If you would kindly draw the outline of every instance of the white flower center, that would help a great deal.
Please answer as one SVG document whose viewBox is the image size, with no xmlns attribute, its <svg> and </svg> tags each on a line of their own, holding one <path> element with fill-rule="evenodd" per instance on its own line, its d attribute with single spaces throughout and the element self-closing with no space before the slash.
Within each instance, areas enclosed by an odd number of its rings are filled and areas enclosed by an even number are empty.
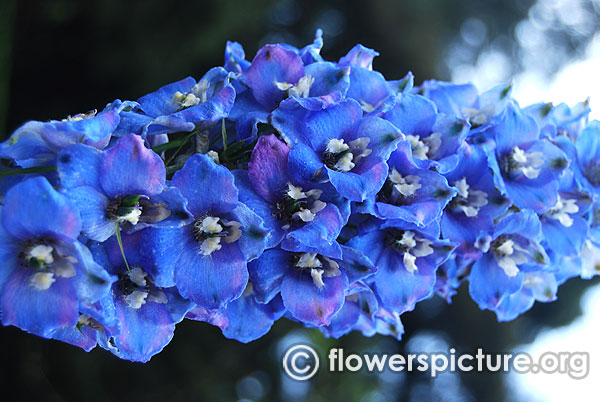
<svg viewBox="0 0 600 402">
<path fill-rule="evenodd" d="M 299 201 L 314 199 L 311 205 L 306 204 L 307 208 L 300 207 L 300 209 L 292 214 L 292 217 L 298 218 L 304 222 L 309 222 L 313 221 L 317 213 L 326 207 L 326 203 L 319 200 L 320 195 L 322 194 L 322 190 L 314 189 L 304 192 L 301 187 L 295 186 L 291 183 L 288 183 L 288 189 L 286 193 L 292 200 Z"/>
<path fill-rule="evenodd" d="M 132 225 L 136 225 L 139 221 L 139 219 L 142 214 L 142 212 L 141 207 L 136 205 L 136 206 L 131 207 L 128 212 L 124 215 L 120 216 L 117 217 L 117 222 L 120 223 L 128 222 L 132 224 Z"/>
<path fill-rule="evenodd" d="M 142 305 L 146 303 L 146 298 L 148 297 L 148 293 L 144 291 L 136 290 L 124 297 L 124 299 L 128 306 L 134 309 L 140 309 Z"/>
<path fill-rule="evenodd" d="M 49 289 L 56 280 L 53 272 L 38 272 L 31 276 L 30 281 L 30 285 L 34 287 L 38 290 L 45 290 Z"/>
<path fill-rule="evenodd" d="M 308 75 L 304 75 L 295 85 L 285 82 L 280 82 L 276 81 L 275 84 L 278 89 L 282 91 L 288 91 L 288 95 L 294 97 L 304 98 L 309 97 L 310 89 L 315 80 L 312 76 Z"/>
<path fill-rule="evenodd" d="M 190 92 L 184 93 L 177 91 L 174 94 L 172 98 L 175 103 L 177 104 L 179 109 L 185 109 L 199 104 L 207 101 L 207 91 L 210 87 L 210 83 L 206 80 L 202 80 L 191 88 Z"/>
<path fill-rule="evenodd" d="M 571 227 L 573 223 L 573 219 L 568 215 L 579 212 L 579 208 L 577 204 L 575 199 L 564 199 L 558 194 L 558 199 L 556 205 L 549 210 L 546 215 L 551 218 L 559 221 L 563 226 L 567 227 Z"/>
<path fill-rule="evenodd" d="M 519 171 L 529 179 L 534 179 L 538 177 L 541 172 L 540 167 L 544 164 L 542 152 L 537 152 L 527 153 L 516 145 L 511 152 L 510 156 L 515 165 L 513 169 Z"/>
<path fill-rule="evenodd" d="M 207 256 L 222 248 L 221 240 L 223 240 L 227 243 L 231 243 L 236 241 L 242 236 L 241 225 L 238 221 L 228 221 L 221 218 L 210 216 L 208 216 L 195 222 L 193 232 L 195 237 L 200 243 L 200 254 Z"/>
<path fill-rule="evenodd" d="M 309 269 L 313 284 L 320 290 L 324 288 L 325 284 L 322 277 L 334 277 L 340 275 L 339 265 L 335 261 L 323 256 L 319 256 L 315 253 L 302 253 L 298 259 L 296 267 L 303 269 Z M 328 265 L 324 266 L 322 260 Z"/>
<path fill-rule="evenodd" d="M 52 254 L 54 250 L 51 246 L 41 244 L 35 246 L 29 250 L 28 257 L 33 258 L 42 263 L 46 265 L 52 264 L 55 261 Z"/>
<path fill-rule="evenodd" d="M 528 259 L 523 249 L 516 244 L 512 239 L 506 239 L 494 247 L 493 254 L 498 265 L 503 269 L 507 276 L 512 277 L 516 276 L 521 271 L 517 266 L 526 263 Z"/>
<path fill-rule="evenodd" d="M 417 257 L 422 257 L 427 256 L 433 253 L 432 242 L 429 240 L 416 235 L 413 231 L 404 231 L 401 238 L 396 240 L 396 247 L 399 249 L 403 256 L 403 261 L 405 269 L 410 273 L 414 273 L 418 271 L 418 267 L 416 263 Z"/>
<path fill-rule="evenodd" d="M 371 154 L 372 150 L 367 147 L 370 141 L 369 137 L 360 137 L 346 144 L 343 139 L 333 138 L 329 140 L 326 146 L 325 151 L 326 164 L 330 167 L 338 171 L 345 172 L 351 171 L 359 160 Z"/>
<path fill-rule="evenodd" d="M 441 137 L 441 133 L 435 132 L 427 137 L 421 138 L 417 135 L 407 135 L 406 138 L 410 143 L 413 157 L 417 159 L 422 160 L 430 159 L 437 151 L 441 145 L 442 140 Z"/>
<path fill-rule="evenodd" d="M 416 191 L 422 187 L 420 183 L 420 177 L 415 175 L 408 175 L 403 177 L 402 174 L 397 171 L 395 166 L 390 173 L 388 177 L 390 181 L 394 184 L 393 188 L 393 192 L 394 200 L 400 196 L 409 197 L 415 195 Z"/>
<path fill-rule="evenodd" d="M 453 185 L 458 191 L 458 193 L 452 201 L 453 205 L 464 213 L 468 217 L 474 217 L 478 215 L 480 208 L 488 204 L 487 193 L 479 190 L 470 190 L 470 186 L 467 182 L 465 177 L 455 182 Z"/>
</svg>

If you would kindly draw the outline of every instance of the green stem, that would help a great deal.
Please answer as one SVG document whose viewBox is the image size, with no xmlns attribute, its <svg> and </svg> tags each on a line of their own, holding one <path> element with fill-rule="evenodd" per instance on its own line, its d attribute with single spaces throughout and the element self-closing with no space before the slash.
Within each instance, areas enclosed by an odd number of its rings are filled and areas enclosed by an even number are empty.
<svg viewBox="0 0 600 402">
<path fill-rule="evenodd" d="M 184 138 L 185 141 L 182 142 L 176 150 L 171 156 L 165 163 L 165 166 L 168 166 L 178 154 L 181 150 L 182 148 L 189 140 L 191 138 L 195 135 L 196 135 L 196 132 L 194 132 Z"/>
<path fill-rule="evenodd" d="M 56 166 L 53 165 L 49 166 L 43 166 L 27 168 L 18 168 L 12 169 L 0 170 L 0 177 L 14 176 L 17 175 L 30 174 L 50 172 L 54 172 L 57 170 Z"/>
<path fill-rule="evenodd" d="M 225 119 L 222 119 L 222 129 L 223 147 L 223 151 L 227 151 L 227 134 L 225 126 Z"/>
<path fill-rule="evenodd" d="M 128 272 L 130 272 L 130 268 L 127 260 L 125 254 L 121 236 L 119 223 L 117 221 L 116 226 L 116 236 L 119 247 Z"/>
<path fill-rule="evenodd" d="M 192 132 L 186 136 L 169 142 L 164 144 L 162 144 L 152 148 L 153 152 L 159 153 L 163 151 L 179 147 L 185 145 L 189 140 L 192 136 L 196 134 L 196 132 Z"/>
</svg>

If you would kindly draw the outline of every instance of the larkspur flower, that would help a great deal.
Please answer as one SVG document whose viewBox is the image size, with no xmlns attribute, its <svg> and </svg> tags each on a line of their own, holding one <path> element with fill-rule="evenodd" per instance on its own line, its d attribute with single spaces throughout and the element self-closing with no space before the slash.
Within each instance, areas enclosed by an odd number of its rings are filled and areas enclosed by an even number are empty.
<svg viewBox="0 0 600 402">
<path fill-rule="evenodd" d="M 263 255 L 248 265 L 256 300 L 262 303 L 268 303 L 279 293 L 285 307 L 292 317 L 302 322 L 317 326 L 328 325 L 335 313 L 342 308 L 348 285 L 371 275 L 376 269 L 363 254 L 350 248 L 342 246 L 343 256 L 338 258 L 312 252 L 296 251 L 289 251 L 281 249 L 272 249 L 265 251 Z"/>
<path fill-rule="evenodd" d="M 523 285 L 525 273 L 545 270 L 549 264 L 549 259 L 539 242 L 542 233 L 540 221 L 537 215 L 530 210 L 525 210 L 521 212 L 511 214 L 501 220 L 496 226 L 492 235 L 486 235 L 478 238 L 476 246 L 482 250 L 483 254 L 473 265 L 469 276 L 469 291 L 472 297 L 482 309 L 496 309 L 504 299 L 519 291 Z"/>
<path fill-rule="evenodd" d="M 190 216 L 185 207 L 185 200 L 177 189 L 166 184 L 164 163 L 158 155 L 145 147 L 140 135 L 129 134 L 119 139 L 114 146 L 100 153 L 94 149 L 80 144 L 70 146 L 59 154 L 58 171 L 62 186 L 66 189 L 65 193 L 78 207 L 81 212 L 82 224 L 82 232 L 92 240 L 104 241 L 113 235 L 122 227 L 126 230 L 138 230 L 150 225 L 180 226 L 190 221 Z"/>
<path fill-rule="evenodd" d="M 293 99 L 284 102 L 273 115 L 272 124 L 290 144 L 289 167 L 292 175 L 301 183 L 321 183 L 329 181 L 341 195 L 352 201 L 364 201 L 366 197 L 375 193 L 380 189 L 386 179 L 387 167 L 385 162 L 397 144 L 403 137 L 399 131 L 386 121 L 376 117 L 362 118 L 361 106 L 355 101 L 349 99 L 321 110 L 309 110 Z"/>
<path fill-rule="evenodd" d="M 162 87 L 156 91 L 139 98 L 135 104 L 127 110 L 121 112 L 121 122 L 115 134 L 120 135 L 135 133 L 141 135 L 144 139 L 148 135 L 162 134 L 208 128 L 228 115 L 233 105 L 236 94 L 235 90 L 229 82 L 229 74 L 224 68 L 216 67 L 207 72 L 198 82 L 193 78 L 189 77 Z"/>
<path fill-rule="evenodd" d="M 426 226 L 439 219 L 446 204 L 456 195 L 457 191 L 449 186 L 447 180 L 440 174 L 432 170 L 419 168 L 414 161 L 411 151 L 410 143 L 404 141 L 399 143 L 397 149 L 391 154 L 387 163 L 389 167 L 387 178 L 383 186 L 376 196 L 367 198 L 364 203 L 357 205 L 356 211 L 370 214 L 381 219 L 400 219 L 421 226 Z"/>
<path fill-rule="evenodd" d="M 0 302 L 1 320 L 4 325 L 14 325 L 29 332 L 45 337 L 51 337 L 53 332 L 64 326 L 74 326 L 79 318 L 79 301 L 95 302 L 106 294 L 115 279 L 94 261 L 88 249 L 76 240 L 82 227 L 79 212 L 67 198 L 59 193 L 41 176 L 21 182 L 8 191 L 1 209 L 0 240 L 0 253 L 4 262 L 0 275 Z"/>
<path fill-rule="evenodd" d="M 162 273 L 160 277 L 155 276 L 156 284 L 165 287 L 176 286 L 182 296 L 190 299 L 202 307 L 212 309 L 222 308 L 242 294 L 248 282 L 247 261 L 257 258 L 263 251 L 268 233 L 263 226 L 261 218 L 238 200 L 238 190 L 234 184 L 233 175 L 224 167 L 216 164 L 209 156 L 198 154 L 190 158 L 182 169 L 175 173 L 172 182 L 181 192 L 188 202 L 187 208 L 193 216 L 193 221 L 189 224 L 175 228 L 147 228 L 143 234 L 144 249 L 140 252 L 146 256 Z"/>
<path fill-rule="evenodd" d="M 449 242 L 444 240 L 439 240 L 439 226 L 436 222 L 422 228 L 410 223 L 399 220 L 388 220 L 382 222 L 371 231 L 352 238 L 347 245 L 361 251 L 377 266 L 378 270 L 371 280 L 374 284 L 375 292 L 385 307 L 398 314 L 413 310 L 417 302 L 430 297 L 433 293 L 437 268 L 448 258 L 455 247 Z"/>
<path fill-rule="evenodd" d="M 267 248 L 272 248 L 283 242 L 286 247 L 292 249 L 308 249 L 314 252 L 321 252 L 338 257 L 342 254 L 336 239 L 349 214 L 349 205 L 338 196 L 330 186 L 304 184 L 293 179 L 288 164 L 288 155 L 290 151 L 287 145 L 272 135 L 260 137 L 253 151 L 247 171 L 234 171 L 236 185 L 240 190 L 240 200 L 264 219 L 265 226 L 270 232 L 267 242 Z"/>
<path fill-rule="evenodd" d="M 567 157 L 561 149 L 547 140 L 539 138 L 539 128 L 533 118 L 521 112 L 516 103 L 511 103 L 507 108 L 503 120 L 490 130 L 495 142 L 494 150 L 488 150 L 488 162 L 493 171 L 495 185 L 503 195 L 509 197 L 518 208 L 531 209 L 539 213 L 546 211 L 556 205 L 558 198 L 559 175 L 569 164 Z"/>
</svg>

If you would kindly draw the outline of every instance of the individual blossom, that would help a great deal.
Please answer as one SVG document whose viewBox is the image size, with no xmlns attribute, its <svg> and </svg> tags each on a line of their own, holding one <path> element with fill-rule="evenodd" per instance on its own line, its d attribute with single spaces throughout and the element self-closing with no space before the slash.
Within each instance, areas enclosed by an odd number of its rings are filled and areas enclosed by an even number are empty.
<svg viewBox="0 0 600 402">
<path fill-rule="evenodd" d="M 290 151 L 287 145 L 272 135 L 260 136 L 253 151 L 247 172 L 239 170 L 234 172 L 236 185 L 240 190 L 240 200 L 263 219 L 265 226 L 270 232 L 267 242 L 267 248 L 271 248 L 283 243 L 287 249 L 308 249 L 314 252 L 320 252 L 340 257 L 341 250 L 336 240 L 350 213 L 348 202 L 341 200 L 333 188 L 326 185 L 304 184 L 294 179 L 288 166 L 288 155 Z"/>
<path fill-rule="evenodd" d="M 523 283 L 520 290 L 503 299 L 494 311 L 497 315 L 499 321 L 511 321 L 530 309 L 536 301 L 543 302 L 551 302 L 557 299 L 558 284 L 554 274 L 549 272 L 538 272 L 528 272 L 524 273 Z"/>
<path fill-rule="evenodd" d="M 573 164 L 575 178 L 582 189 L 593 194 L 600 194 L 600 122 L 594 120 L 588 124 L 575 141 L 576 155 L 576 163 Z"/>
<path fill-rule="evenodd" d="M 332 318 L 341 308 L 344 303 L 346 293 L 349 285 L 370 275 L 376 270 L 372 263 L 363 254 L 348 247 L 342 246 L 343 254 L 341 258 L 303 251 L 291 251 L 280 249 L 271 249 L 264 252 L 262 256 L 249 264 L 250 277 L 256 299 L 259 303 L 268 303 L 280 294 L 286 310 L 294 319 L 313 326 L 329 325 Z"/>
<path fill-rule="evenodd" d="M 469 277 L 469 291 L 472 298 L 483 309 L 495 310 L 504 299 L 519 291 L 523 285 L 525 273 L 548 270 L 549 259 L 539 242 L 541 238 L 541 226 L 538 216 L 530 210 L 525 210 L 521 212 L 511 214 L 504 218 L 495 226 L 493 234 L 481 236 L 477 241 L 477 247 L 481 249 L 484 254 L 473 264 Z"/>
<path fill-rule="evenodd" d="M 102 152 L 80 144 L 73 145 L 62 151 L 58 158 L 58 170 L 61 183 L 65 193 L 78 207 L 81 212 L 82 232 L 89 238 L 96 241 L 105 241 L 121 228 L 127 231 L 138 230 L 149 225 L 177 226 L 189 222 L 190 217 L 185 207 L 185 200 L 177 189 L 166 184 L 164 163 L 158 155 L 145 147 L 144 142 L 139 135 L 129 134 L 119 139 L 114 146 Z"/>
<path fill-rule="evenodd" d="M 142 236 L 143 247 L 141 253 L 157 267 L 158 274 L 154 276 L 156 285 L 163 287 L 176 286 L 182 296 L 190 299 L 203 308 L 212 309 L 222 308 L 242 294 L 248 282 L 247 261 L 257 258 L 263 251 L 268 233 L 263 226 L 261 218 L 238 200 L 238 190 L 234 184 L 233 175 L 224 166 L 218 165 L 207 155 L 197 154 L 188 159 L 183 168 L 175 173 L 171 183 L 178 188 L 188 202 L 187 208 L 192 215 L 192 222 L 184 226 L 173 228 L 150 228 L 145 230 Z"/>
<path fill-rule="evenodd" d="M 417 225 L 399 220 L 389 220 L 381 222 L 370 231 L 354 237 L 346 244 L 364 253 L 377 266 L 378 271 L 370 280 L 373 284 L 375 292 L 384 307 L 395 313 L 401 314 L 404 312 L 413 310 L 417 302 L 428 298 L 432 295 L 436 279 L 436 271 L 441 264 L 448 259 L 455 246 L 446 240 L 439 240 L 439 226 L 435 222 L 426 227 L 418 227 Z"/>
<path fill-rule="evenodd" d="M 145 362 L 158 353 L 169 343 L 174 334 L 175 327 L 194 306 L 191 301 L 183 299 L 174 287 L 165 288 L 157 285 L 140 252 L 142 236 L 142 232 L 137 232 L 131 235 L 124 235 L 120 245 L 115 237 L 102 244 L 95 244 L 92 249 L 95 260 L 103 265 L 117 280 L 113 283 L 111 292 L 98 302 L 100 313 L 106 316 L 102 321 L 96 320 L 96 325 L 102 325 L 97 334 L 98 344 L 118 356 L 127 360 Z"/>
<path fill-rule="evenodd" d="M 446 207 L 440 222 L 443 237 L 459 244 L 455 252 L 463 258 L 474 260 L 481 255 L 481 250 L 476 247 L 476 240 L 482 233 L 491 234 L 494 229 L 494 220 L 504 214 L 510 205 L 510 200 L 500 194 L 495 187 L 491 170 L 488 165 L 487 156 L 484 150 L 478 145 L 471 145 L 457 166 L 452 172 L 445 175 L 446 179 L 457 191 Z"/>
<path fill-rule="evenodd" d="M 506 108 L 511 101 L 512 83 L 497 85 L 485 92 L 479 94 L 477 88 L 472 84 L 457 84 L 429 79 L 422 84 L 420 91 L 424 96 L 434 102 L 439 112 L 460 119 L 468 120 L 471 128 L 470 135 L 470 141 L 477 143 L 485 140 L 485 136 L 479 135 L 499 123 L 502 118 Z"/>
<path fill-rule="evenodd" d="M 359 102 L 364 113 L 368 114 L 379 115 L 390 109 L 395 103 L 396 99 L 392 88 L 385 79 L 382 74 L 372 69 L 372 59 L 380 54 L 379 53 L 361 45 L 357 45 L 345 56 L 339 60 L 338 65 L 345 66 L 349 66 L 350 70 L 349 78 L 350 82 L 349 88 L 346 96 Z"/>
<path fill-rule="evenodd" d="M 458 191 L 449 186 L 444 176 L 432 170 L 419 168 L 412 157 L 410 144 L 406 141 L 402 141 L 391 155 L 387 163 L 389 167 L 387 178 L 383 186 L 376 196 L 367 198 L 364 203 L 356 205 L 356 212 L 369 213 L 380 219 L 398 219 L 424 227 L 439 219 L 445 206 Z"/>
<path fill-rule="evenodd" d="M 13 325 L 40 336 L 51 337 L 52 333 L 63 326 L 73 326 L 78 322 L 80 301 L 89 303 L 97 301 L 107 293 L 114 279 L 104 269 L 94 262 L 88 249 L 77 241 L 81 228 L 81 222 L 78 211 L 69 199 L 55 190 L 44 177 L 36 177 L 24 181 L 11 188 L 6 195 L 3 206 L 0 210 L 0 252 L 3 262 L 3 268 L 0 273 L 0 317 L 3 325 Z"/>
<path fill-rule="evenodd" d="M 289 165 L 290 171 L 299 182 L 307 183 L 317 183 L 330 182 L 341 195 L 352 201 L 364 201 L 366 197 L 379 191 L 385 180 L 387 171 L 386 161 L 398 142 L 403 138 L 402 134 L 388 122 L 376 117 L 363 118 L 360 106 L 356 101 L 348 99 L 321 110 L 311 110 L 306 108 L 293 98 L 282 103 L 279 109 L 273 113 L 272 124 L 290 144 Z"/>
<path fill-rule="evenodd" d="M 449 115 L 439 114 L 434 103 L 422 96 L 409 93 L 398 94 L 398 99 L 394 107 L 381 116 L 390 122 L 404 133 L 411 146 L 413 159 L 420 168 L 427 169 L 433 169 L 442 174 L 449 172 L 455 168 L 466 146 L 465 140 L 468 134 L 470 126 L 466 121 Z"/>
<path fill-rule="evenodd" d="M 82 143 L 101 150 L 108 145 L 112 134 L 120 123 L 119 111 L 130 104 L 116 100 L 99 113 L 95 111 L 74 115 L 62 120 L 54 120 L 47 122 L 31 121 L 18 128 L 9 139 L 0 144 L 0 157 L 14 160 L 15 164 L 24 168 L 55 164 L 57 153 L 71 144 Z"/>
<path fill-rule="evenodd" d="M 538 213 L 546 211 L 557 204 L 558 198 L 559 175 L 568 166 L 569 162 L 564 152 L 558 147 L 547 140 L 539 139 L 539 129 L 534 119 L 520 111 L 516 103 L 511 103 L 507 108 L 504 117 L 500 123 L 490 129 L 490 133 L 493 137 L 495 145 L 493 149 L 486 148 L 488 152 L 488 162 L 493 172 L 495 185 L 501 193 L 511 199 L 515 206 L 521 209 L 531 209 Z"/>
<path fill-rule="evenodd" d="M 271 328 L 274 322 L 283 316 L 285 310 L 280 296 L 277 296 L 268 303 L 261 303 L 257 302 L 254 296 L 254 291 L 250 281 L 240 297 L 234 300 L 221 310 L 215 310 L 211 311 L 198 307 L 191 311 L 186 317 L 198 321 L 203 321 L 208 322 L 219 327 L 226 338 L 233 339 L 243 343 L 247 343 L 255 340 L 266 334 Z"/>
<path fill-rule="evenodd" d="M 565 135 L 574 141 L 586 126 L 588 121 L 588 116 L 590 112 L 589 104 L 589 100 L 577 104 L 570 108 L 564 103 L 556 105 L 549 103 L 540 103 L 529 106 L 523 109 L 524 112 L 535 118 L 540 128 L 542 137 L 554 138 L 561 135 Z"/>
<path fill-rule="evenodd" d="M 141 135 L 144 139 L 148 135 L 162 134 L 208 128 L 228 115 L 233 105 L 236 94 L 235 90 L 229 82 L 229 73 L 221 67 L 216 67 L 208 71 L 198 82 L 191 77 L 166 85 L 157 90 L 138 99 L 136 104 L 128 110 L 121 112 L 121 122 L 117 131 L 117 135 L 135 133 Z"/>
</svg>

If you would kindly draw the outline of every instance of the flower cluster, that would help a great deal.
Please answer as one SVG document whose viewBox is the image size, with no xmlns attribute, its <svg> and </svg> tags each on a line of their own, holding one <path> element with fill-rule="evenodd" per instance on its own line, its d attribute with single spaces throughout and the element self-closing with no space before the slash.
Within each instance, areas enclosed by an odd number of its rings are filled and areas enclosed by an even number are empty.
<svg viewBox="0 0 600 402">
<path fill-rule="evenodd" d="M 246 343 L 267 334 L 274 322 L 283 316 L 336 338 L 356 329 L 369 337 L 375 334 L 402 335 L 401 315 L 436 293 L 449 301 L 463 281 L 468 281 L 470 295 L 481 308 L 495 311 L 499 320 L 511 320 L 538 302 L 555 300 L 558 285 L 571 277 L 590 275 L 582 269 L 582 256 L 600 246 L 600 122 L 587 123 L 588 103 L 575 106 L 540 104 L 522 108 L 511 97 L 511 85 L 501 85 L 481 94 L 473 86 L 430 81 L 414 87 L 412 73 L 397 81 L 389 81 L 371 67 L 377 52 L 359 45 L 335 63 L 321 58 L 322 39 L 320 30 L 312 44 L 300 49 L 285 44 L 265 45 L 250 62 L 239 43 L 227 43 L 224 66 L 213 68 L 198 81 L 190 77 L 165 86 L 134 101 L 114 101 L 102 111 L 76 115 L 60 121 L 26 123 L 0 146 L 1 167 L 0 246 L 0 320 L 37 335 L 67 342 L 88 350 L 98 345 L 127 360 L 146 361 L 165 347 L 173 336 L 176 324 L 187 318 L 217 325 L 225 336 Z"/>
</svg>

